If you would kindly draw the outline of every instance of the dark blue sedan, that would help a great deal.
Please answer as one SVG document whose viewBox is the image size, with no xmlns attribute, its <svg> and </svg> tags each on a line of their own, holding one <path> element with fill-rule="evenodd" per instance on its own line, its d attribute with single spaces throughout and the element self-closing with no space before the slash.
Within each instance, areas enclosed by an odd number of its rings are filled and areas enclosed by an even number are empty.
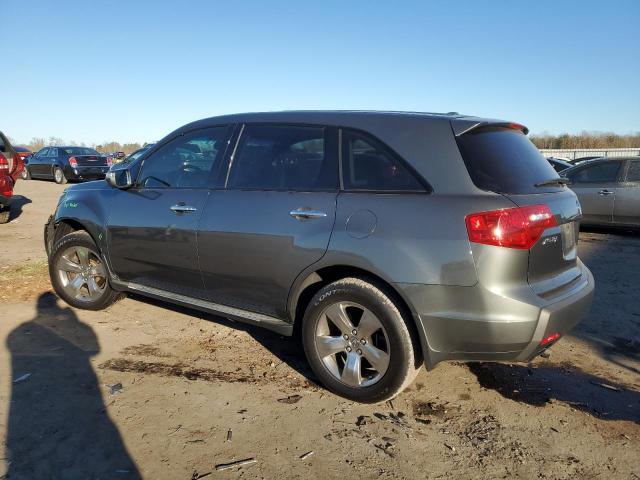
<svg viewBox="0 0 640 480">
<path fill-rule="evenodd" d="M 101 179 L 105 177 L 110 165 L 109 159 L 92 148 L 73 146 L 54 146 L 43 148 L 29 157 L 23 178 L 54 179 L 56 183 L 63 184 L 70 180 L 80 181 Z"/>
</svg>

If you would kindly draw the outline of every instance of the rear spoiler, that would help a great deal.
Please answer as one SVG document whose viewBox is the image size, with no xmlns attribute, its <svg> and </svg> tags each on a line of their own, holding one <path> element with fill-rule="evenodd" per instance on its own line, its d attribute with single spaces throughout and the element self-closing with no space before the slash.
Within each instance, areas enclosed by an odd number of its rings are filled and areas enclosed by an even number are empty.
<svg viewBox="0 0 640 480">
<path fill-rule="evenodd" d="M 455 119 L 451 121 L 454 134 L 457 137 L 470 132 L 479 128 L 488 127 L 500 127 L 522 131 L 526 135 L 530 131 L 527 127 L 519 123 L 499 121 L 487 120 L 456 119 Z"/>
</svg>

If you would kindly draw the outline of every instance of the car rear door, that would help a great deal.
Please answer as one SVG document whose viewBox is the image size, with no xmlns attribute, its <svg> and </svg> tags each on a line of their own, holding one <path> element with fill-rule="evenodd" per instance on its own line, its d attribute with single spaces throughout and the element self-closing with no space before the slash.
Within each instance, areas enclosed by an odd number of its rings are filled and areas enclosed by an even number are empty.
<svg viewBox="0 0 640 480">
<path fill-rule="evenodd" d="M 571 183 L 570 187 L 579 198 L 583 214 L 583 224 L 608 225 L 613 222 L 613 213 L 616 194 L 619 187 L 619 178 L 622 162 L 618 160 L 603 160 L 586 164 L 576 169 L 567 175 Z"/>
<path fill-rule="evenodd" d="M 248 125 L 242 127 L 222 188 L 211 192 L 199 227 L 198 242 L 200 265 L 209 300 L 216 303 L 281 318 L 285 316 L 289 290 L 296 277 L 307 267 L 320 259 L 326 251 L 334 222 L 338 187 L 337 130 L 320 126 L 280 125 Z"/>
<path fill-rule="evenodd" d="M 203 297 L 203 285 L 198 263 L 197 226 L 209 194 L 210 178 L 215 174 L 226 149 L 229 129 L 226 125 L 191 131 L 180 135 L 167 142 L 144 160 L 135 185 L 130 189 L 117 191 L 112 202 L 108 223 L 108 241 L 109 255 L 113 271 L 121 281 L 128 283 L 131 288 L 164 295 L 176 294 L 191 297 Z M 197 168 L 191 164 L 189 155 L 184 147 L 196 145 L 201 153 Z"/>
<path fill-rule="evenodd" d="M 636 226 L 640 227 L 640 158 L 636 159 L 631 159 L 627 161 L 626 171 L 622 182 L 616 189 L 613 216 L 613 222 L 615 223 Z"/>
</svg>

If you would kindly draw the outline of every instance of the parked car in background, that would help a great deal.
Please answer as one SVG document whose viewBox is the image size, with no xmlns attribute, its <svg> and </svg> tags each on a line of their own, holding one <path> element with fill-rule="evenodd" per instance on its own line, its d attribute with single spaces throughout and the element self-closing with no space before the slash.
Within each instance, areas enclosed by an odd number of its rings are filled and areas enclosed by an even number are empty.
<svg viewBox="0 0 640 480">
<path fill-rule="evenodd" d="M 640 157 L 611 157 L 587 161 L 570 169 L 565 170 L 561 173 L 570 181 L 570 187 L 576 194 L 580 201 L 583 215 L 582 224 L 589 225 L 640 228 Z"/>
<path fill-rule="evenodd" d="M 46 147 L 29 157 L 23 179 L 52 179 L 61 184 L 65 183 L 69 180 L 81 181 L 101 179 L 105 177 L 110 165 L 109 159 L 92 148 L 73 146 L 54 146 Z"/>
<path fill-rule="evenodd" d="M 0 131 L 0 224 L 9 222 L 12 197 L 15 183 L 23 168 L 23 163 L 21 158 L 4 134 Z"/>
<path fill-rule="evenodd" d="M 20 146 L 15 146 L 14 149 L 19 156 L 23 160 L 31 155 L 32 155 L 32 153 L 28 148 Z"/>
<path fill-rule="evenodd" d="M 552 157 L 547 157 L 547 159 L 556 172 L 560 172 L 567 169 L 572 167 L 573 165 L 570 163 L 564 160 L 559 159 Z"/>
<path fill-rule="evenodd" d="M 393 397 L 410 384 L 423 363 L 430 368 L 445 360 L 530 361 L 571 329 L 588 310 L 593 294 L 593 277 L 577 256 L 578 200 L 528 138 L 523 125 L 460 115 L 386 112 L 276 112 L 215 117 L 189 124 L 169 135 L 145 156 L 113 166 L 104 182 L 69 187 L 44 230 L 52 284 L 61 298 L 74 307 L 97 310 L 110 305 L 122 292 L 133 292 L 212 312 L 290 335 L 299 327 L 306 356 L 318 379 L 332 392 L 360 402 L 379 402 Z"/>
</svg>

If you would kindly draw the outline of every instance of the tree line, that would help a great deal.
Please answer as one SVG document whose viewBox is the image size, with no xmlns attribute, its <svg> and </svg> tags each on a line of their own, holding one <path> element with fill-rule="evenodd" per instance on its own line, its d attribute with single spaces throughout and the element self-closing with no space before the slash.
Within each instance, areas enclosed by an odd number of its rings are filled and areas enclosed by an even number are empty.
<svg viewBox="0 0 640 480">
<path fill-rule="evenodd" d="M 124 143 L 124 144 L 114 141 L 104 142 L 100 144 L 95 144 L 93 143 L 88 145 L 83 142 L 78 143 L 74 141 L 66 141 L 61 138 L 52 136 L 47 138 L 37 137 L 33 137 L 29 143 L 20 144 L 23 146 L 34 152 L 38 151 L 46 146 L 51 146 L 70 145 L 88 147 L 93 148 L 100 153 L 111 153 L 121 151 L 128 155 L 146 144 L 138 143 Z"/>
<path fill-rule="evenodd" d="M 570 134 L 566 133 L 558 135 L 540 134 L 534 134 L 530 136 L 531 141 L 540 149 L 588 149 L 611 148 L 640 148 L 640 131 L 634 134 L 622 135 L 612 133 L 592 132 L 583 131 L 581 134 Z"/>
</svg>

